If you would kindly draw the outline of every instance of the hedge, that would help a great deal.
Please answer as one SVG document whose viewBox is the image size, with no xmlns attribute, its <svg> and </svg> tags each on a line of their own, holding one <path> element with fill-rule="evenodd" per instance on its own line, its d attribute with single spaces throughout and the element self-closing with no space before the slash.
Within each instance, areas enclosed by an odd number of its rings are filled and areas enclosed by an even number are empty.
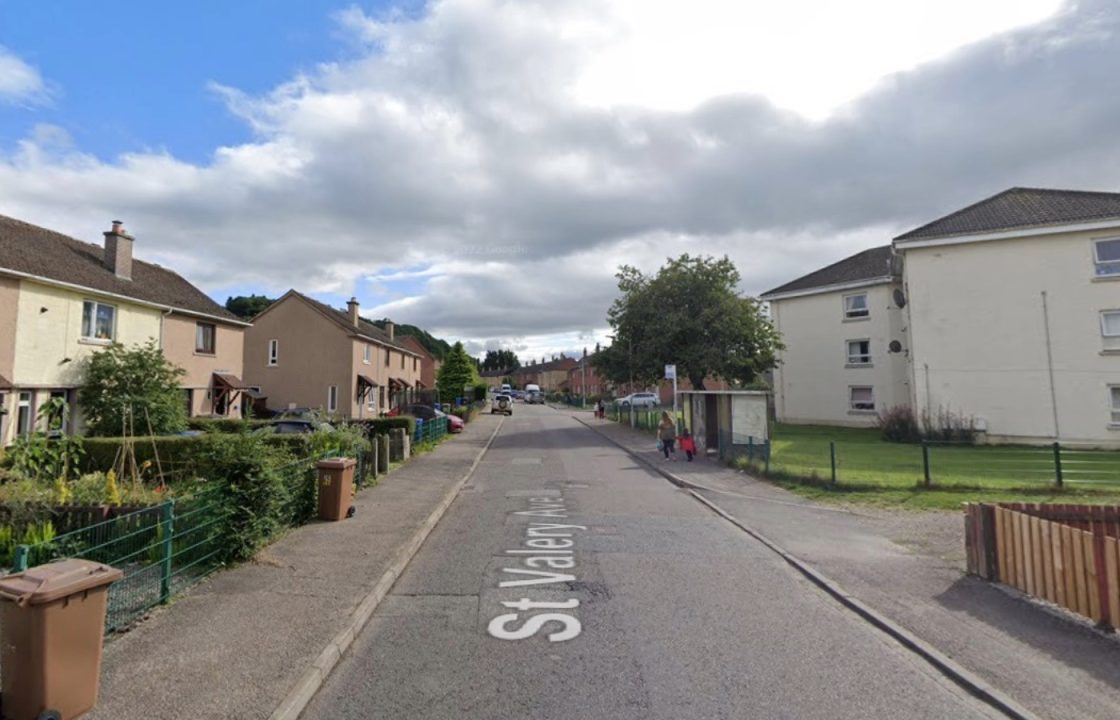
<svg viewBox="0 0 1120 720">
<path fill-rule="evenodd" d="M 272 424 L 274 419 L 246 419 L 224 418 L 193 417 L 188 420 L 188 429 L 206 432 L 236 433 Z"/>
<path fill-rule="evenodd" d="M 362 427 L 367 437 L 383 434 L 388 434 L 389 430 L 397 428 L 402 428 L 406 429 L 410 437 L 415 436 L 416 418 L 410 415 L 399 415 L 401 416 L 356 420 L 352 421 L 350 425 Z"/>
</svg>

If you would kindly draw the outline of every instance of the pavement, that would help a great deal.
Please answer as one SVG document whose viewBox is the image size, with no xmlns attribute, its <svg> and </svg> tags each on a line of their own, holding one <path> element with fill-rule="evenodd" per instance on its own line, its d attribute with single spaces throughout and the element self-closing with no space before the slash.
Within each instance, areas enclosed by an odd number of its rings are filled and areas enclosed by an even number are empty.
<svg viewBox="0 0 1120 720">
<path fill-rule="evenodd" d="M 356 516 L 343 522 L 314 522 L 290 532 L 260 553 L 256 560 L 213 575 L 127 633 L 110 638 L 105 647 L 99 703 L 87 717 L 96 720 L 162 719 L 294 718 L 427 536 L 483 453 L 500 421 L 485 414 L 431 452 L 416 457 L 356 496 Z"/>
<path fill-rule="evenodd" d="M 865 720 L 908 718 L 988 718 L 1001 716 L 835 601 L 762 544 L 563 411 L 518 405 L 470 480 L 307 709 L 306 720 L 383 718 L 521 720 L 767 718 Z"/>
<path fill-rule="evenodd" d="M 697 489 L 700 495 L 838 584 L 844 591 L 924 641 L 1027 710 L 1042 718 L 1117 718 L 1120 714 L 1120 641 L 1064 611 L 964 573 L 963 518 L 955 513 L 899 511 L 818 504 L 706 458 L 687 463 L 682 454 L 667 463 L 656 450 L 652 434 L 606 420 L 602 421 L 580 415 L 579 420 L 647 462 L 665 470 Z"/>
</svg>

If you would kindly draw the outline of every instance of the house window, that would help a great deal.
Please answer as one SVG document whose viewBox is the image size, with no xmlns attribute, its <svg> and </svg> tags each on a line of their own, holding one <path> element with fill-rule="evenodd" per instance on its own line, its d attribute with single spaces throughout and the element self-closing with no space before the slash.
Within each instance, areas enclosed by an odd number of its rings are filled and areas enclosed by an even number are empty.
<svg viewBox="0 0 1120 720">
<path fill-rule="evenodd" d="M 872 386 L 853 386 L 849 388 L 849 407 L 851 411 L 860 412 L 873 412 L 875 409 L 873 390 Z"/>
<path fill-rule="evenodd" d="M 869 317 L 868 297 L 866 293 L 855 294 L 843 296 L 844 319 L 859 319 Z"/>
<path fill-rule="evenodd" d="M 402 370 L 405 369 L 405 361 L 406 359 L 404 353 L 400 353 L 400 367 Z"/>
<path fill-rule="evenodd" d="M 390 350 L 386 348 L 385 355 L 385 366 L 388 367 L 390 366 L 391 358 L 391 352 Z"/>
<path fill-rule="evenodd" d="M 418 371 L 418 358 L 413 357 L 413 370 L 414 372 Z"/>
<path fill-rule="evenodd" d="M 46 418 L 47 430 L 49 436 L 57 438 L 68 431 L 67 421 L 69 397 L 68 399 L 69 392 L 65 390 L 56 390 L 50 392 L 49 399 L 59 405 L 56 409 L 53 402 L 50 411 Z"/>
<path fill-rule="evenodd" d="M 32 406 L 33 393 L 29 392 L 20 392 L 18 399 L 16 433 L 20 436 L 25 436 L 30 434 L 32 427 Z"/>
<path fill-rule="evenodd" d="M 1120 425 L 1120 385 L 1114 385 L 1109 388 L 1111 405 L 1111 423 L 1115 425 Z"/>
<path fill-rule="evenodd" d="M 1103 345 L 1105 350 L 1120 350 L 1120 310 L 1102 311 L 1100 320 Z"/>
<path fill-rule="evenodd" d="M 368 365 L 371 362 L 372 346 L 368 344 L 364 344 L 363 349 L 363 363 Z"/>
<path fill-rule="evenodd" d="M 334 413 L 337 409 L 337 405 L 338 389 L 337 385 L 331 385 L 328 389 L 328 401 L 327 406 L 328 412 Z"/>
<path fill-rule="evenodd" d="M 1120 239 L 1096 240 L 1094 246 L 1095 271 L 1097 276 L 1105 276 L 1120 275 Z"/>
<path fill-rule="evenodd" d="M 200 322 L 196 324 L 196 352 L 206 354 L 215 354 L 216 325 L 210 323 L 204 323 Z"/>
<path fill-rule="evenodd" d="M 870 343 L 869 339 L 847 340 L 847 365 L 867 365 L 871 363 Z"/>
<path fill-rule="evenodd" d="M 81 336 L 84 339 L 111 341 L 115 338 L 115 326 L 116 306 L 88 300 L 83 302 L 83 310 Z"/>
<path fill-rule="evenodd" d="M 278 339 L 270 339 L 268 347 L 268 366 L 278 366 Z"/>
</svg>

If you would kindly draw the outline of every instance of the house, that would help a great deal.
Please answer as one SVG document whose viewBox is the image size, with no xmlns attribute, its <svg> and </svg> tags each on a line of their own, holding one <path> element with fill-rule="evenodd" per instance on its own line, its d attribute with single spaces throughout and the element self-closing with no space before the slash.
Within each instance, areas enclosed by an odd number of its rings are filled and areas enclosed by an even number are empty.
<svg viewBox="0 0 1120 720">
<path fill-rule="evenodd" d="M 396 338 L 394 323 L 387 322 L 384 330 L 359 315 L 359 302 L 351 297 L 344 312 L 291 289 L 255 318 L 245 337 L 245 382 L 268 398 L 268 407 L 277 410 L 300 407 L 318 409 L 350 419 L 375 417 L 407 404 L 415 398 L 421 377 L 421 355 Z"/>
<path fill-rule="evenodd" d="M 779 422 L 860 426 L 874 425 L 882 408 L 911 404 L 906 355 L 890 343 L 895 340 L 905 345 L 906 315 L 893 296 L 902 289 L 902 280 L 892 247 L 888 245 L 864 251 L 763 293 L 759 298 L 769 302 L 771 319 L 786 346 L 774 371 L 775 414 Z"/>
<path fill-rule="evenodd" d="M 191 415 L 240 416 L 243 397 L 241 380 L 244 324 L 174 271 L 132 257 L 135 240 L 118 221 L 113 223 L 101 247 L 8 217 L 0 216 L 0 410 L 0 446 L 37 428 L 40 407 L 53 398 L 64 398 L 73 410 L 69 431 L 80 430 L 81 418 L 76 391 L 82 383 L 82 360 L 112 343 L 132 345 L 156 339 L 168 360 L 187 371 L 182 380 L 184 401 Z"/>
<path fill-rule="evenodd" d="M 433 356 L 415 336 L 402 336 L 397 338 L 402 345 L 418 354 L 420 358 L 420 374 L 418 387 L 424 389 L 435 389 L 436 379 L 443 362 Z"/>
<path fill-rule="evenodd" d="M 583 355 L 567 373 L 567 390 L 570 394 L 578 397 L 595 398 L 605 395 L 609 392 L 608 382 L 600 376 L 594 365 L 594 354 L 589 355 L 585 349 Z"/>
<path fill-rule="evenodd" d="M 1014 187 L 896 237 L 891 246 L 870 250 L 764 294 L 787 347 L 776 375 L 777 413 L 781 421 L 847 424 L 838 411 L 837 392 L 847 390 L 848 412 L 877 412 L 891 405 L 908 405 L 927 426 L 948 422 L 969 424 L 986 434 L 988 442 L 1054 442 L 1120 447 L 1120 284 L 1120 194 Z M 838 338 L 844 353 L 842 369 L 836 367 L 834 348 Z"/>
<path fill-rule="evenodd" d="M 509 373 L 516 385 L 523 387 L 528 384 L 537 384 L 543 392 L 552 392 L 560 390 L 562 385 L 568 382 L 568 372 L 578 364 L 574 358 L 561 357 L 548 361 L 544 361 L 523 366 Z"/>
</svg>

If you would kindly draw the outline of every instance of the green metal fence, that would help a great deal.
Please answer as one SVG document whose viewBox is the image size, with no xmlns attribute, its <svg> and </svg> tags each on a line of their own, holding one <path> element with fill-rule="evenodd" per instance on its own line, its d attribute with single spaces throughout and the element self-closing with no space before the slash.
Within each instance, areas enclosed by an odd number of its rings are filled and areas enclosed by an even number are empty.
<svg viewBox="0 0 1120 720">
<path fill-rule="evenodd" d="M 431 420 L 417 419 L 415 431 L 413 435 L 413 442 L 418 444 L 424 442 L 434 442 L 444 437 L 448 431 L 448 419 L 441 417 L 437 417 Z"/>
<path fill-rule="evenodd" d="M 223 565 L 228 549 L 223 541 L 231 511 L 216 485 L 209 485 L 188 498 L 168 501 L 69 532 L 37 544 L 16 546 L 13 572 L 63 558 L 79 558 L 107 564 L 123 571 L 124 576 L 109 588 L 106 630 L 112 631 L 126 626 L 155 605 L 163 603 Z M 316 514 L 317 506 L 316 462 L 338 453 L 331 453 L 307 458 L 278 468 L 285 486 L 278 530 L 303 524 Z"/>
</svg>

